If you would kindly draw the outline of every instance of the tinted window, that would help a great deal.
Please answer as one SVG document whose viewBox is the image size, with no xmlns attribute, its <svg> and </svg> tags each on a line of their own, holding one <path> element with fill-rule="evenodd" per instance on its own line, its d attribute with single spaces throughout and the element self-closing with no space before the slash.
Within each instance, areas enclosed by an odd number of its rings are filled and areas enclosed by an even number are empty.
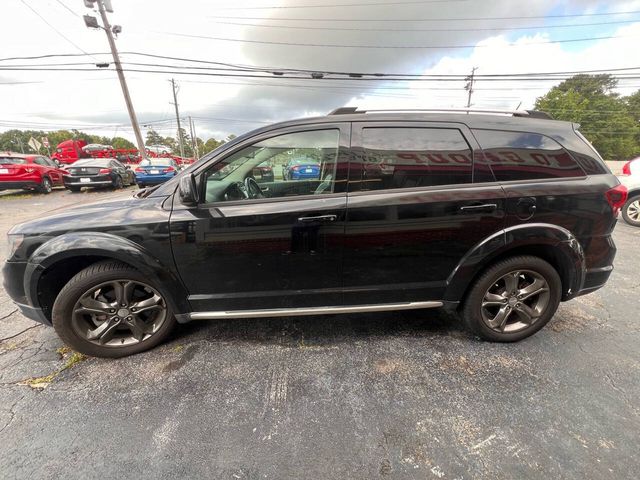
<svg viewBox="0 0 640 480">
<path fill-rule="evenodd" d="M 26 163 L 26 159 L 17 157 L 0 157 L 0 164 L 6 165 L 9 164 L 24 164 Z"/>
<path fill-rule="evenodd" d="M 109 159 L 95 159 L 91 158 L 93 159 L 79 160 L 72 164 L 73 167 L 80 167 L 84 166 L 95 167 L 109 167 L 110 161 Z"/>
<path fill-rule="evenodd" d="M 555 140 L 541 134 L 526 132 L 511 132 L 487 130 L 472 130 L 483 150 L 483 155 L 478 157 L 476 161 L 489 166 L 498 181 L 575 177 L 585 176 L 584 172 L 567 151 L 562 148 Z"/>
<path fill-rule="evenodd" d="M 207 203 L 221 201 L 233 201 L 260 198 L 270 198 L 333 193 L 335 185 L 335 177 L 339 148 L 340 131 L 336 129 L 327 129 L 292 133 L 272 137 L 245 147 L 216 162 L 205 175 L 205 199 Z M 246 186 L 251 182 L 259 184 L 261 190 L 256 196 L 255 191 L 247 193 Z M 306 160 L 301 164 L 292 161 L 300 158 Z"/>
<path fill-rule="evenodd" d="M 34 163 L 35 163 L 42 166 L 49 166 L 46 161 L 43 157 L 37 157 L 34 159 Z"/>
<path fill-rule="evenodd" d="M 362 140 L 363 148 L 363 189 L 369 190 L 420 187 L 470 183 L 472 179 L 472 152 L 460 131 L 455 129 L 413 128 L 398 127 L 380 128 L 363 128 Z"/>
</svg>

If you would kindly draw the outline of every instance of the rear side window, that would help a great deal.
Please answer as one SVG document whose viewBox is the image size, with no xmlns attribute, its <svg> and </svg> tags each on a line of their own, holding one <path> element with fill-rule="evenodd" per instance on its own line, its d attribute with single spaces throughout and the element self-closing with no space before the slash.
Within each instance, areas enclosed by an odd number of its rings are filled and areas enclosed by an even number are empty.
<svg viewBox="0 0 640 480">
<path fill-rule="evenodd" d="M 476 161 L 489 165 L 497 181 L 503 181 L 576 177 L 586 176 L 584 171 L 571 156 L 558 142 L 544 135 L 528 132 L 515 132 L 488 130 L 472 130 L 483 151 L 483 156 L 476 156 Z"/>
<path fill-rule="evenodd" d="M 456 129 L 399 127 L 374 127 L 362 129 L 363 159 L 363 189 L 370 190 L 422 187 L 470 183 L 472 182 L 472 152 L 460 131 Z"/>
</svg>

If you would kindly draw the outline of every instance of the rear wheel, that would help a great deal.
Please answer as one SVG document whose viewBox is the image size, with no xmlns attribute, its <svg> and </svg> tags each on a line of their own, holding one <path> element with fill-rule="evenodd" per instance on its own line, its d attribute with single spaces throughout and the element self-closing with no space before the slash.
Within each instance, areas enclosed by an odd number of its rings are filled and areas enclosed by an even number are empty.
<svg viewBox="0 0 640 480">
<path fill-rule="evenodd" d="M 115 189 L 119 189 L 123 188 L 123 178 L 118 175 L 113 181 L 113 188 Z"/>
<path fill-rule="evenodd" d="M 132 267 L 117 261 L 106 261 L 92 265 L 74 276 L 59 294 L 53 306 L 52 315 L 53 325 L 57 333 L 66 344 L 79 352 L 93 356 L 115 358 L 137 353 L 150 349 L 165 339 L 175 325 L 176 321 L 163 293 L 143 275 Z"/>
<path fill-rule="evenodd" d="M 640 195 L 635 195 L 628 199 L 624 205 L 622 209 L 622 215 L 625 221 L 629 224 L 633 226 L 640 226 Z"/>
<path fill-rule="evenodd" d="M 556 270 L 547 262 L 538 257 L 530 256 L 519 256 L 504 260 L 488 268 L 474 283 L 463 305 L 462 316 L 469 328 L 484 339 L 501 342 L 511 342 L 523 339 L 537 332 L 552 318 L 558 307 L 561 296 L 561 280 Z"/>
<path fill-rule="evenodd" d="M 38 192 L 46 194 L 51 193 L 52 189 L 52 184 L 51 180 L 47 177 L 43 177 L 41 184 L 38 188 Z"/>
</svg>

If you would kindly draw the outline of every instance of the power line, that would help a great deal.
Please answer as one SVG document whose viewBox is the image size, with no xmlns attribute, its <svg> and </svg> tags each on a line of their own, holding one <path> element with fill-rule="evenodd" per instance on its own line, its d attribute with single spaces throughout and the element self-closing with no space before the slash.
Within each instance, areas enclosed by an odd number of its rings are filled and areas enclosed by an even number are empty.
<svg viewBox="0 0 640 480">
<path fill-rule="evenodd" d="M 85 54 L 85 55 L 92 56 L 92 55 L 88 53 L 67 37 L 54 26 L 50 23 L 41 15 L 24 0 L 20 0 L 23 4 L 37 16 L 47 25 L 53 30 L 62 38 L 72 45 L 77 49 Z"/>
<path fill-rule="evenodd" d="M 464 17 L 432 18 L 386 19 L 355 19 L 333 18 L 310 18 L 280 17 L 249 17 L 227 16 L 210 16 L 210 18 L 217 18 L 241 20 L 245 19 L 250 20 L 272 20 L 330 22 L 430 22 L 453 21 L 475 21 L 498 20 L 546 19 L 549 18 L 567 18 L 620 15 L 631 15 L 640 13 L 640 11 L 624 11 L 620 12 L 608 12 L 594 13 L 572 14 L 558 14 L 544 15 L 522 16 L 494 17 Z"/>
<path fill-rule="evenodd" d="M 56 2 L 73 15 L 78 18 L 82 18 L 79 14 L 74 11 L 64 3 L 63 4 L 62 0 L 56 0 Z"/>
<path fill-rule="evenodd" d="M 380 77 L 392 76 L 397 77 L 452 78 L 458 78 L 462 79 L 468 75 L 467 73 L 457 74 L 422 74 L 388 73 L 372 72 L 374 73 L 302 69 L 274 67 L 268 66 L 252 66 L 181 57 L 177 57 L 132 51 L 119 52 L 122 56 L 133 55 L 166 60 L 170 60 L 202 64 L 227 66 L 231 69 L 245 70 L 252 72 L 288 72 L 311 73 L 321 72 L 325 74 L 346 75 L 362 75 Z M 640 66 L 628 67 L 596 69 L 544 72 L 510 73 L 477 74 L 475 78 L 492 77 L 517 77 L 561 75 L 591 74 L 600 73 L 620 72 L 640 70 Z M 83 56 L 83 54 L 65 53 L 63 54 L 52 54 L 35 56 L 0 58 L 0 62 L 18 60 L 33 60 L 59 57 L 63 58 Z M 110 55 L 105 52 L 88 54 L 91 55 Z M 192 68 L 189 66 L 179 66 L 178 68 Z M 154 64 L 163 67 L 170 67 L 166 65 Z M 123 62 L 121 63 L 133 64 L 133 62 Z M 12 67 L 17 65 L 9 65 L 6 67 Z M 35 64 L 32 66 L 44 66 Z M 5 68 L 1 64 L 0 69 Z"/>
<path fill-rule="evenodd" d="M 544 41 L 527 43 L 509 43 L 501 45 L 488 45 L 484 44 L 470 45 L 404 45 L 400 46 L 378 45 L 358 45 L 336 44 L 298 43 L 243 39 L 234 39 L 202 35 L 188 34 L 173 32 L 153 32 L 156 33 L 173 36 L 221 41 L 271 45 L 303 47 L 344 48 L 381 49 L 456 49 L 479 48 L 527 47 L 548 44 L 570 43 L 634 37 L 638 35 L 607 36 Z"/>
<path fill-rule="evenodd" d="M 506 27 L 506 26 L 478 28 L 433 28 L 423 29 L 401 28 L 361 28 L 327 27 L 302 26 L 288 25 L 273 25 L 254 23 L 231 22 L 215 21 L 214 23 L 226 25 L 247 26 L 265 28 L 308 30 L 335 31 L 379 32 L 397 32 L 401 33 L 412 32 L 463 32 L 486 31 L 538 30 L 558 28 L 571 28 L 636 23 L 640 20 L 624 20 L 622 21 L 600 22 L 572 24 L 550 25 L 522 26 Z"/>
<path fill-rule="evenodd" d="M 250 10 L 281 9 L 321 8 L 340 7 L 378 6 L 401 5 L 415 5 L 437 3 L 465 2 L 469 0 L 417 0 L 412 1 L 386 1 L 383 3 L 362 3 L 340 4 L 305 5 L 279 6 L 240 7 L 215 7 L 216 10 Z"/>
</svg>

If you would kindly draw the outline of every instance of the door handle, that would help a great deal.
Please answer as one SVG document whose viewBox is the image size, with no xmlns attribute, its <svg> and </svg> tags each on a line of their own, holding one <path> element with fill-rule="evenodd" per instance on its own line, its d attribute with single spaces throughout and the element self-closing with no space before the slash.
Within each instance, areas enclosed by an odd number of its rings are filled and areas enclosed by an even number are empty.
<svg viewBox="0 0 640 480">
<path fill-rule="evenodd" d="M 321 216 L 299 217 L 297 221 L 305 223 L 316 222 L 332 222 L 336 220 L 337 220 L 337 215 L 321 215 Z"/>
<path fill-rule="evenodd" d="M 468 212 L 485 211 L 490 212 L 488 211 L 493 211 L 497 209 L 497 204 L 493 203 L 489 204 L 469 205 L 466 205 L 459 208 L 463 212 Z"/>
</svg>

